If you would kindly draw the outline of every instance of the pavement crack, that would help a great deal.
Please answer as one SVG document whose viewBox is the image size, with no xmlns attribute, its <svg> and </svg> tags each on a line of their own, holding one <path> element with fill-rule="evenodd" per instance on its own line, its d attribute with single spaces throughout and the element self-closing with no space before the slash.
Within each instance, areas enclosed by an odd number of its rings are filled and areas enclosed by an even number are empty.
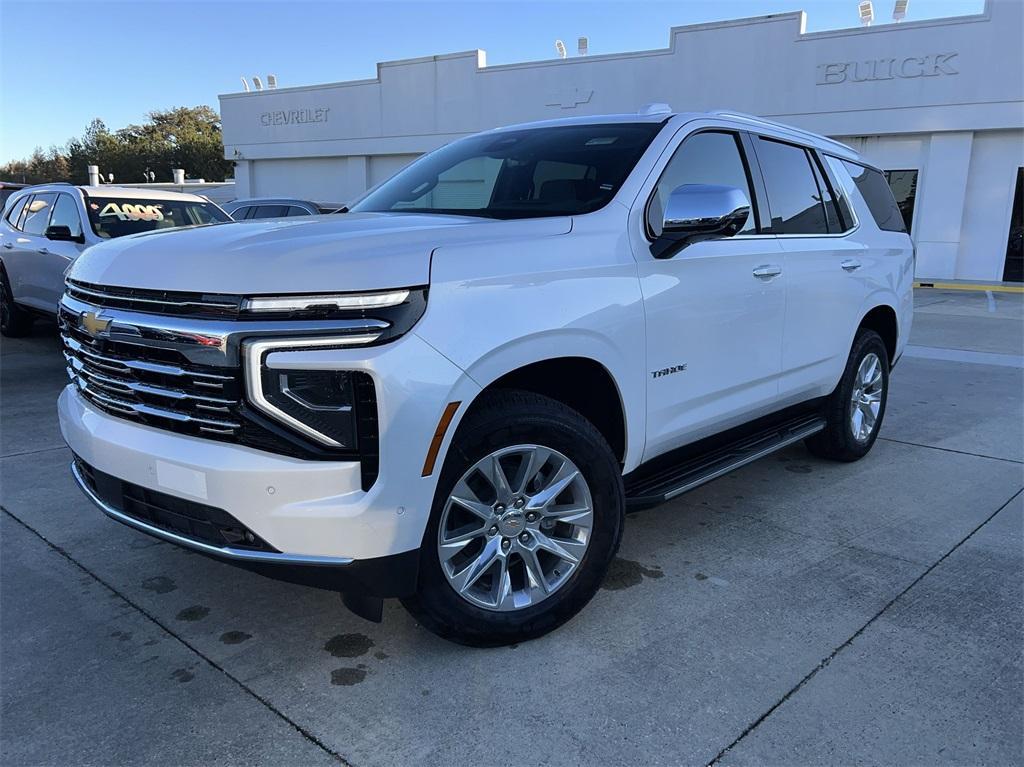
<svg viewBox="0 0 1024 767">
<path fill-rule="evenodd" d="M 345 767 L 352 767 L 350 762 L 322 741 L 315 735 L 290 717 L 226 669 L 176 633 L 166 624 L 139 604 L 121 592 L 71 555 L 68 551 L 49 540 L 47 537 L 5 507 L 0 504 L 0 510 L 21 526 L 41 540 L 47 546 L 90 577 L 158 627 L 235 684 L 246 693 L 291 727 L 308 742 L 319 748 Z"/>
<path fill-rule="evenodd" d="M 884 441 L 905 445 L 975 457 L 1024 465 L 1024 461 L 1008 458 L 959 450 L 951 448 L 937 446 L 879 436 L 878 439 Z"/>
<path fill-rule="evenodd" d="M 907 586 L 890 600 L 854 633 L 824 658 L 809 672 L 769 708 L 750 724 L 730 743 L 719 751 L 717 755 L 707 763 L 705 767 L 712 767 L 720 762 L 727 753 L 740 743 L 785 703 L 804 687 L 807 683 L 826 667 L 844 650 L 848 647 L 903 597 L 915 587 L 936 568 L 1024 492 L 1024 487 L 1015 491 L 1013 495 L 937 560 L 929 566 Z"/>
<path fill-rule="evenodd" d="M 1 459 L 11 458 L 48 452 L 59 450 L 66 450 L 67 446 L 62 444 L 62 445 L 39 449 L 5 454 L 3 454 L 0 458 Z"/>
</svg>

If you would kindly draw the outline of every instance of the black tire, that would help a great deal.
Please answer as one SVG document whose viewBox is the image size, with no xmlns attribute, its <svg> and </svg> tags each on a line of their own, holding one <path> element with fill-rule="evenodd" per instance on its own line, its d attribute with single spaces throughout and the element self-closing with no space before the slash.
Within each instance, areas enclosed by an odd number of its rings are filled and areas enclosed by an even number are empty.
<svg viewBox="0 0 1024 767">
<path fill-rule="evenodd" d="M 857 334 L 841 380 L 826 402 L 824 413 L 827 420 L 827 427 L 804 442 L 813 455 L 828 459 L 846 462 L 856 461 L 865 456 L 870 450 L 878 436 L 885 415 L 889 385 L 889 361 L 887 349 L 880 336 L 874 330 L 860 329 Z M 880 406 L 873 428 L 865 440 L 860 440 L 856 437 L 851 423 L 852 399 L 858 371 L 863 360 L 870 354 L 874 354 L 880 362 L 882 384 Z"/>
<path fill-rule="evenodd" d="M 6 271 L 0 265 L 0 334 L 6 337 L 22 337 L 28 335 L 31 331 L 34 319 L 32 314 L 15 303 L 11 292 Z"/>
<path fill-rule="evenodd" d="M 506 390 L 483 394 L 458 429 L 442 468 L 422 547 L 418 594 L 402 600 L 406 608 L 430 631 L 448 640 L 471 646 L 500 646 L 540 637 L 566 622 L 584 607 L 597 591 L 620 544 L 625 508 L 621 468 L 613 452 L 597 429 L 577 412 L 555 400 L 529 392 Z M 453 489 L 467 471 L 480 460 L 499 449 L 522 444 L 534 444 L 558 451 L 576 465 L 586 481 L 592 502 L 593 520 L 588 547 L 572 574 L 555 592 L 529 607 L 503 612 L 479 607 L 458 594 L 444 574 L 437 550 L 440 520 Z"/>
</svg>

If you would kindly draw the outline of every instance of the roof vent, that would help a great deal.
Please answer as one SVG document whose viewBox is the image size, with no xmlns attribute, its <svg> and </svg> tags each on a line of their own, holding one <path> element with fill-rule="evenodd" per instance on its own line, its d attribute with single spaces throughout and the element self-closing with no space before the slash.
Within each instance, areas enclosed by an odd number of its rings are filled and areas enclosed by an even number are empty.
<svg viewBox="0 0 1024 767">
<path fill-rule="evenodd" d="M 638 111 L 638 115 L 648 115 L 669 114 L 673 113 L 671 108 L 667 103 L 657 102 L 644 104 Z"/>
</svg>

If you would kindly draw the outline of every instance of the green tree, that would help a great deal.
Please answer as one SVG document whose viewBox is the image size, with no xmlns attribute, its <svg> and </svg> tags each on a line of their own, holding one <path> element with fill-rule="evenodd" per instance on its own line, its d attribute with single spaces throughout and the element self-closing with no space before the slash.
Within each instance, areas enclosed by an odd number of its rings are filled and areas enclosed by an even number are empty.
<svg viewBox="0 0 1024 767">
<path fill-rule="evenodd" d="M 177 108 L 149 113 L 147 122 L 141 125 L 133 125 L 111 132 L 101 119 L 93 119 L 82 136 L 71 139 L 63 149 L 53 147 L 45 154 L 38 148 L 29 159 L 11 162 L 0 168 L 0 179 L 30 183 L 67 180 L 76 183 L 87 183 L 89 165 L 97 165 L 105 179 L 113 174 L 114 182 L 133 183 L 145 181 L 147 171 L 153 172 L 157 181 L 171 181 L 173 168 L 184 168 L 188 177 L 203 178 L 208 181 L 221 181 L 231 174 L 232 163 L 223 159 L 223 143 L 219 115 L 208 106 Z"/>
</svg>

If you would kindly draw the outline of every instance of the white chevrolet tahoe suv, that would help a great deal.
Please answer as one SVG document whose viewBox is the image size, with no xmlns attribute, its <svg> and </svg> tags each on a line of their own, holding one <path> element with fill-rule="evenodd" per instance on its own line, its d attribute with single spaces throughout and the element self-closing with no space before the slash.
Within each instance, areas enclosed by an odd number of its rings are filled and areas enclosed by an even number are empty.
<svg viewBox="0 0 1024 767">
<path fill-rule="evenodd" d="M 379 621 L 383 598 L 398 597 L 428 629 L 463 644 L 492 645 L 536 637 L 567 621 L 595 594 L 619 545 L 626 511 L 659 503 L 801 439 L 814 455 L 850 462 L 868 453 L 883 423 L 891 369 L 906 343 L 912 316 L 913 246 L 883 176 L 842 143 L 732 112 L 667 114 L 655 108 L 634 114 L 535 123 L 472 135 L 424 156 L 338 216 L 239 222 L 127 238 L 96 246 L 71 266 L 60 310 L 70 384 L 59 397 L 61 430 L 75 457 L 72 470 L 84 493 L 109 516 L 146 533 L 272 576 L 338 590 L 354 612 Z"/>
</svg>

